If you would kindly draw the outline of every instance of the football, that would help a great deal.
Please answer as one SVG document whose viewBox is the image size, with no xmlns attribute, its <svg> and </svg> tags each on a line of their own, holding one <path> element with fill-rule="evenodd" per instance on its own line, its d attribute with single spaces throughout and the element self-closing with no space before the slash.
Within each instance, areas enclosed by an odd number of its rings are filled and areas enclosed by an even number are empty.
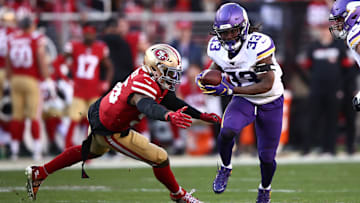
<svg viewBox="0 0 360 203">
<path fill-rule="evenodd" d="M 209 69 L 204 72 L 202 77 L 201 82 L 204 85 L 215 85 L 215 86 L 220 84 L 222 79 L 222 75 L 221 71 L 212 69 Z"/>
</svg>

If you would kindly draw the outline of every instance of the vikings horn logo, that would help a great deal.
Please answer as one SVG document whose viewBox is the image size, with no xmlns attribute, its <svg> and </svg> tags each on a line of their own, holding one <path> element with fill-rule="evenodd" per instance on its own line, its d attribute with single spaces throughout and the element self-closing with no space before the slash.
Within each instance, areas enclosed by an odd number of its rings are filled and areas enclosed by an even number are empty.
<svg viewBox="0 0 360 203">
<path fill-rule="evenodd" d="M 164 61 L 168 59 L 168 54 L 163 50 L 157 49 L 155 52 L 155 56 L 160 60 Z"/>
</svg>

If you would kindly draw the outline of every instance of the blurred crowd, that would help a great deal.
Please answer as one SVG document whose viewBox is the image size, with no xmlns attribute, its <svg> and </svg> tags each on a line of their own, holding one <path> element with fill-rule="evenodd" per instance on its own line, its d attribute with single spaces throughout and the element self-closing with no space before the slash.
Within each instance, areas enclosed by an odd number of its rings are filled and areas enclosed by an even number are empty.
<svg viewBox="0 0 360 203">
<path fill-rule="evenodd" d="M 31 156 L 37 161 L 45 155 L 55 155 L 61 153 L 63 149 L 80 143 L 87 135 L 88 123 L 86 117 L 86 109 L 93 100 L 108 92 L 119 81 L 124 81 L 131 72 L 142 64 L 143 53 L 151 44 L 161 42 L 168 43 L 176 48 L 182 56 L 183 73 L 182 82 L 176 90 L 179 96 L 191 105 L 201 110 L 221 114 L 226 107 L 229 98 L 203 95 L 194 82 L 197 74 L 208 67 L 211 62 L 206 55 L 207 42 L 210 38 L 211 18 L 197 19 L 197 14 L 212 16 L 215 10 L 225 1 L 219 0 L 162 0 L 158 1 L 146 0 L 57 0 L 53 1 L 41 0 L 0 0 L 0 159 L 16 159 L 20 156 Z M 350 155 L 354 154 L 359 143 L 356 121 L 357 113 L 351 109 L 351 99 L 358 88 L 358 70 L 343 42 L 333 40 L 328 29 L 329 8 L 332 0 L 298 1 L 275 0 L 259 1 L 240 1 L 248 9 L 250 19 L 253 24 L 261 24 L 262 32 L 272 36 L 277 47 L 277 56 L 284 72 L 283 80 L 286 87 L 283 130 L 278 153 L 295 151 L 304 155 L 315 153 L 333 156 L 340 152 L 344 152 Z M 195 122 L 189 130 L 180 130 L 168 123 L 144 119 L 133 127 L 156 143 L 167 149 L 170 154 L 208 155 L 216 152 L 215 140 L 220 127 Z M 5 62 L 9 51 L 15 46 L 10 39 L 16 39 L 18 31 L 25 31 L 31 33 L 40 33 L 44 41 L 44 56 L 36 59 L 35 68 L 46 69 L 47 75 L 41 70 L 38 76 L 31 76 L 38 88 L 39 92 L 35 110 L 27 110 L 16 107 L 19 103 L 14 95 L 20 94 L 14 81 L 19 80 L 24 84 L 27 79 L 19 78 L 17 71 L 12 71 L 10 75 L 4 70 L 14 68 L 18 54 L 10 65 Z M 239 133 L 235 149 L 237 155 L 247 153 L 255 156 L 256 140 L 252 124 Z M 99 48 L 80 48 L 86 55 L 83 73 L 75 72 L 82 65 L 76 63 L 78 46 L 88 46 L 89 40 Z M 90 19 L 88 14 L 93 12 L 110 13 L 110 15 L 97 20 Z M 79 88 L 83 84 L 81 79 L 95 77 L 92 86 Z M 94 55 L 99 59 L 98 70 L 91 73 L 93 59 L 89 57 Z M 159 21 L 151 17 L 156 14 L 169 15 L 169 19 Z M 187 19 L 175 18 L 173 12 L 177 12 L 194 17 Z M 34 28 L 23 27 L 24 19 L 29 19 Z M 62 19 L 63 14 L 76 14 L 78 18 Z M 43 17 L 47 12 L 60 16 L 53 19 Z M 25 98 L 25 107 L 30 106 Z M 144 24 L 144 14 L 148 17 Z"/>
</svg>

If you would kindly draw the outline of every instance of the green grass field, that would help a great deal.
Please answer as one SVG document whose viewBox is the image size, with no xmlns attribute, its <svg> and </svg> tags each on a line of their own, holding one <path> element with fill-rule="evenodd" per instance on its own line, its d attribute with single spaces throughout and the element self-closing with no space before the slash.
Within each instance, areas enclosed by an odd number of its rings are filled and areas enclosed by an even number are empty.
<svg viewBox="0 0 360 203">
<path fill-rule="evenodd" d="M 140 203 L 170 202 L 168 190 L 154 179 L 151 168 L 137 168 L 133 169 L 87 169 L 91 179 L 80 179 L 81 169 L 59 171 L 47 178 L 40 188 L 36 202 L 58 202 L 62 203 L 75 202 L 94 202 L 105 203 L 109 202 Z M 352 164 L 315 164 L 293 165 L 278 165 L 278 169 L 273 182 L 272 202 L 308 202 L 321 203 L 360 202 L 360 163 Z M 180 184 L 188 190 L 196 188 L 195 196 L 203 201 L 216 203 L 247 202 L 254 202 L 257 194 L 256 189 L 259 183 L 259 168 L 255 166 L 235 166 L 226 191 L 220 195 L 213 194 L 211 187 L 216 167 L 194 167 L 174 168 L 174 172 Z M 23 171 L 0 171 L 0 202 L 30 202 L 27 198 L 25 190 L 25 176 Z"/>
</svg>

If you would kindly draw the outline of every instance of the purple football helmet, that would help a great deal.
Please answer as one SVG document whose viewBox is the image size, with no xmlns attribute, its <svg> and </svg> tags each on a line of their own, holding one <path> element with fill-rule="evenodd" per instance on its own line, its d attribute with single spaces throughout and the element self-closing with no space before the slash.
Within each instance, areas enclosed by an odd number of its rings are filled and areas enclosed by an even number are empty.
<svg viewBox="0 0 360 203">
<path fill-rule="evenodd" d="M 344 39 L 346 38 L 348 33 L 354 25 L 358 22 L 360 15 L 360 0 L 336 0 L 332 6 L 329 20 L 332 24 L 330 25 L 329 29 L 331 33 L 335 39 Z"/>
<path fill-rule="evenodd" d="M 243 41 L 245 41 L 248 34 L 249 27 L 250 25 L 246 11 L 243 7 L 236 3 L 226 3 L 219 8 L 216 13 L 213 29 L 222 45 L 227 51 L 234 52 L 238 50 L 241 46 Z"/>
</svg>

